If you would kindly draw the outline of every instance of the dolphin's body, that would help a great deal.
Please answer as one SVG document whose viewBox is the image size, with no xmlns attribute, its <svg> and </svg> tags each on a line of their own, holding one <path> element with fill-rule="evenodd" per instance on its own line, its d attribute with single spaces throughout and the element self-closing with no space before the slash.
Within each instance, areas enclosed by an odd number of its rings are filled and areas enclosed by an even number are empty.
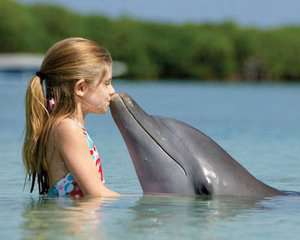
<svg viewBox="0 0 300 240">
<path fill-rule="evenodd" d="M 148 115 L 126 94 L 115 95 L 111 103 L 111 110 L 113 118 L 117 125 L 125 141 L 136 170 L 140 183 L 145 194 L 166 194 L 189 195 L 208 195 L 212 196 L 221 195 L 233 196 L 260 197 L 279 195 L 284 193 L 265 184 L 260 181 L 253 176 L 214 141 L 210 138 L 198 130 L 182 122 L 176 120 Z"/>
</svg>

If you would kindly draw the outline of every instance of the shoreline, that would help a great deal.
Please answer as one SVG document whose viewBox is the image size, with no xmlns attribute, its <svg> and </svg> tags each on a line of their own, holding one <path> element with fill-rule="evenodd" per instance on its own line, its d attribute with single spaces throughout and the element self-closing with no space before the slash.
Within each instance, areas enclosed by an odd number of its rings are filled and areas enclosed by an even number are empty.
<svg viewBox="0 0 300 240">
<path fill-rule="evenodd" d="M 39 70 L 43 60 L 43 55 L 41 54 L 27 53 L 3 53 L 1 54 L 0 55 L 0 72 L 34 72 Z M 128 69 L 126 64 L 122 62 L 118 61 L 113 61 L 113 77 L 121 76 L 127 73 Z"/>
</svg>

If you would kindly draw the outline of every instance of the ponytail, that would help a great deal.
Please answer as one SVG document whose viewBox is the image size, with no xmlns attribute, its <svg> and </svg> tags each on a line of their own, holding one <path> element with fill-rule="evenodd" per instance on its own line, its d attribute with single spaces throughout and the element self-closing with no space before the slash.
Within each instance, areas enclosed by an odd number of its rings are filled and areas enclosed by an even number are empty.
<svg viewBox="0 0 300 240">
<path fill-rule="evenodd" d="M 27 178 L 31 181 L 31 187 L 30 192 L 32 192 L 34 188 L 36 177 L 38 177 L 38 181 L 39 189 L 40 194 L 44 194 L 48 190 L 47 186 L 45 190 L 44 184 L 48 185 L 47 164 L 42 153 L 41 148 L 41 136 L 43 132 L 43 128 L 47 122 L 48 116 L 48 112 L 46 108 L 46 98 L 43 89 L 41 78 L 35 75 L 30 82 L 27 89 L 25 103 L 26 125 L 25 135 L 23 147 L 23 160 L 26 172 L 26 176 L 25 183 Z"/>
</svg>

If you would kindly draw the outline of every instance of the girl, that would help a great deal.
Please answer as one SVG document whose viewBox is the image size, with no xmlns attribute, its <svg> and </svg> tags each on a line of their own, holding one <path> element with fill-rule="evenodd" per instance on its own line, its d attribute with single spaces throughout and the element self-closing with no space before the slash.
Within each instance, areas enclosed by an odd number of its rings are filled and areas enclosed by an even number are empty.
<svg viewBox="0 0 300 240">
<path fill-rule="evenodd" d="M 62 196 L 81 197 L 86 195 L 95 196 L 115 196 L 119 194 L 108 189 L 104 184 L 104 179 L 100 157 L 94 144 L 84 126 L 84 120 L 87 113 L 105 113 L 109 107 L 110 100 L 114 93 L 111 82 L 112 74 L 112 60 L 109 52 L 92 41 L 82 38 L 69 38 L 58 42 L 49 49 L 42 63 L 40 71 L 33 77 L 28 86 L 26 96 L 26 130 L 23 148 L 23 159 L 26 171 L 26 175 L 31 181 L 31 193 L 37 180 L 40 194 L 47 194 L 51 196 Z"/>
</svg>

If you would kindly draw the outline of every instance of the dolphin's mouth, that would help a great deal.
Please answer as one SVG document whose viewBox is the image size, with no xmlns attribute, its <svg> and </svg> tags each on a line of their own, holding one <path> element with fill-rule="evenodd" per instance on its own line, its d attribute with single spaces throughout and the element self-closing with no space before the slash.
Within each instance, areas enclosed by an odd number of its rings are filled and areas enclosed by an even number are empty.
<svg viewBox="0 0 300 240">
<path fill-rule="evenodd" d="M 131 109 L 134 105 L 129 97 L 122 95 L 124 94 L 119 94 L 120 99 L 128 112 L 130 115 L 135 121 L 145 132 L 157 145 L 164 153 L 174 161 L 183 172 L 185 176 L 186 175 L 187 177 L 187 173 L 185 169 L 179 161 L 177 160 L 170 154 L 164 148 L 155 138 L 143 125 L 140 120 L 136 117 L 134 113 Z M 125 97 L 129 99 L 129 101 L 127 101 L 124 99 Z M 130 105 L 132 106 L 129 106 Z M 149 118 L 149 115 L 148 116 Z"/>
</svg>

